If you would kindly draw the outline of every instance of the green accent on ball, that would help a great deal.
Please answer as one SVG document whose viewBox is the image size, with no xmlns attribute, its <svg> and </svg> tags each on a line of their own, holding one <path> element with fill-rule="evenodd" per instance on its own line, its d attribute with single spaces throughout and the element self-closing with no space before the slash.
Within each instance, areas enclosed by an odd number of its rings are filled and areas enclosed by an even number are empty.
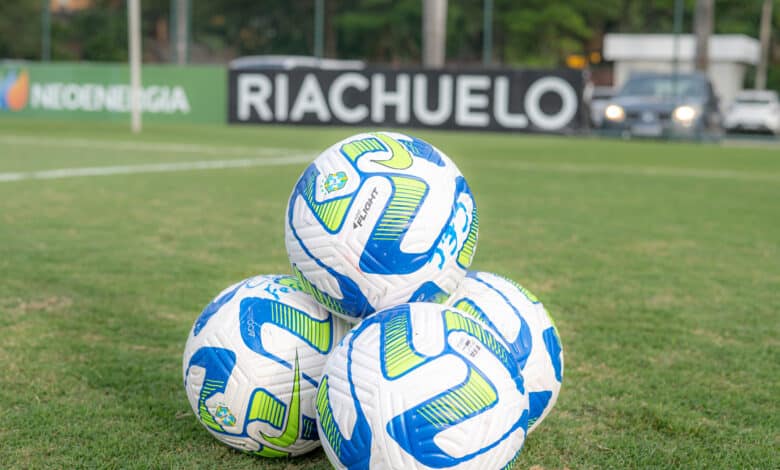
<svg viewBox="0 0 780 470">
<path fill-rule="evenodd" d="M 390 178 L 393 183 L 395 191 L 386 209 L 382 214 L 371 237 L 374 240 L 397 241 L 409 226 L 410 221 L 415 214 L 427 190 L 427 185 L 422 181 L 417 179 L 399 176 L 394 176 Z"/>
<path fill-rule="evenodd" d="M 410 317 L 408 313 L 401 315 L 397 315 L 391 318 L 384 326 L 382 343 L 384 351 L 382 356 L 386 375 L 391 379 L 398 377 L 425 361 L 425 357 L 415 352 L 410 346 L 411 342 L 410 327 Z"/>
<path fill-rule="evenodd" d="M 525 295 L 527 299 L 534 303 L 539 303 L 538 307 L 543 309 L 553 328 L 560 341 L 560 335 L 557 327 L 555 323 L 554 319 L 547 309 L 543 306 L 541 302 L 532 292 L 513 280 L 508 278 L 502 278 L 514 286 L 519 290 Z M 529 421 L 529 429 L 532 424 L 532 421 Z"/>
<path fill-rule="evenodd" d="M 271 303 L 271 322 L 280 326 L 307 340 L 317 351 L 324 354 L 331 350 L 331 323 L 329 319 L 321 320 L 317 320 L 311 317 L 299 310 L 277 302 Z"/>
<path fill-rule="evenodd" d="M 341 145 L 341 153 L 354 162 L 364 154 L 372 152 L 385 151 L 386 149 L 379 139 L 375 137 L 368 137 L 357 140 Z"/>
<path fill-rule="evenodd" d="M 535 418 L 529 418 L 528 423 L 528 428 L 530 429 L 538 419 L 538 417 L 533 417 Z"/>
<path fill-rule="evenodd" d="M 434 294 L 430 299 L 426 300 L 426 302 L 441 304 L 443 304 L 449 300 L 450 294 L 447 293 L 443 291 Z"/>
<path fill-rule="evenodd" d="M 302 286 L 302 291 L 310 295 L 319 303 L 325 307 L 328 311 L 341 313 L 346 315 L 347 313 L 341 306 L 340 302 L 326 293 L 320 290 L 310 282 L 296 266 L 293 266 L 293 271 Z"/>
<path fill-rule="evenodd" d="M 304 291 L 304 287 L 302 283 L 301 283 L 299 279 L 293 276 L 283 276 L 275 281 L 279 284 L 285 286 L 298 291 Z"/>
<path fill-rule="evenodd" d="M 501 469 L 502 470 L 511 470 L 518 461 L 522 452 L 522 449 L 516 453 L 514 457 L 507 462 Z M 530 426 L 530 421 L 529 423 L 529 428 Z"/>
<path fill-rule="evenodd" d="M 502 278 L 514 286 L 522 292 L 531 302 L 539 304 L 538 308 L 543 308 L 546 315 L 554 329 L 555 333 L 559 336 L 559 342 L 560 340 L 560 336 L 556 325 L 554 319 L 547 309 L 542 305 L 540 300 L 532 292 L 513 280 L 508 278 Z M 529 420 L 529 428 L 532 424 Z"/>
<path fill-rule="evenodd" d="M 286 407 L 281 401 L 264 390 L 256 390 L 253 394 L 250 400 L 250 410 L 248 416 L 248 421 L 258 420 L 267 422 L 277 429 L 281 429 L 284 421 L 285 411 Z"/>
<path fill-rule="evenodd" d="M 296 354 L 294 366 L 294 376 L 293 385 L 290 402 L 286 418 L 286 422 L 280 436 L 276 437 L 270 437 L 261 433 L 262 438 L 267 442 L 272 445 L 283 448 L 288 447 L 298 441 L 301 418 L 300 411 L 300 377 L 298 356 Z"/>
<path fill-rule="evenodd" d="M 207 379 L 204 383 L 200 393 L 199 404 L 199 415 L 202 422 L 208 427 L 220 432 L 224 432 L 223 427 L 217 422 L 209 411 L 206 405 L 206 399 L 213 391 L 220 389 L 224 389 L 224 382 L 222 381 Z"/>
<path fill-rule="evenodd" d="M 538 298 L 534 294 L 524 287 L 512 279 L 503 278 L 510 283 L 523 293 L 531 302 L 536 303 L 540 302 Z"/>
<path fill-rule="evenodd" d="M 463 246 L 458 254 L 457 262 L 462 266 L 466 268 L 471 265 L 476 247 L 478 235 L 479 221 L 476 205 L 472 211 L 472 219 L 468 234 Z"/>
<path fill-rule="evenodd" d="M 328 381 L 328 377 L 324 376 L 321 381 L 317 392 L 316 405 L 318 413 L 320 426 L 324 433 L 324 436 L 336 454 L 340 456 L 342 438 L 332 413 L 328 398 L 328 392 L 329 388 Z"/>
<path fill-rule="evenodd" d="M 316 436 L 317 431 L 316 428 L 316 420 L 302 420 L 301 436 Z M 314 438 L 317 439 L 319 438 Z"/>
<path fill-rule="evenodd" d="M 444 310 L 445 326 L 448 332 L 458 331 L 462 331 L 473 336 L 484 345 L 505 364 L 510 364 L 514 362 L 508 349 L 501 344 L 496 339 L 482 324 L 477 321 L 450 310 Z"/>
<path fill-rule="evenodd" d="M 560 335 L 558 329 L 552 316 L 546 308 L 540 305 L 541 308 L 544 308 L 544 312 L 546 313 L 547 317 L 550 321 L 555 333 L 558 338 L 559 343 L 561 342 Z"/>
<path fill-rule="evenodd" d="M 475 308 L 473 304 L 464 299 L 456 302 L 455 306 L 453 307 L 463 312 L 476 319 L 480 319 L 480 312 Z"/>
<path fill-rule="evenodd" d="M 483 411 L 497 402 L 496 392 L 487 380 L 473 368 L 469 368 L 468 378 L 464 384 L 448 391 L 420 408 L 419 412 L 428 422 L 438 429 L 447 428 L 461 421 L 467 417 Z"/>
<path fill-rule="evenodd" d="M 289 457 L 290 455 L 289 453 L 268 447 L 263 446 L 259 451 L 250 452 L 250 454 L 263 457 L 270 458 L 278 458 Z"/>
<path fill-rule="evenodd" d="M 391 153 L 391 158 L 387 160 L 371 160 L 374 162 L 392 169 L 399 170 L 403 170 L 409 168 L 413 163 L 412 155 L 406 148 L 394 139 L 384 134 L 375 134 L 387 147 Z"/>
<path fill-rule="evenodd" d="M 333 231 L 339 227 L 345 218 L 348 208 L 354 196 L 348 196 L 320 203 L 315 200 L 315 188 L 316 182 L 313 178 L 310 183 L 306 185 L 302 193 L 303 196 L 312 210 L 322 222 L 328 230 Z"/>
</svg>

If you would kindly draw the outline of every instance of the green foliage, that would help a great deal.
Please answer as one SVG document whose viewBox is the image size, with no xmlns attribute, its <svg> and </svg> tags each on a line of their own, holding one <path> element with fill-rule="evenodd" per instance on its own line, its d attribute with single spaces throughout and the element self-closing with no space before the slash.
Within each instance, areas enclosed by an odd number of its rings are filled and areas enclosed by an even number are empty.
<svg viewBox="0 0 780 470">
<path fill-rule="evenodd" d="M 448 4 L 447 27 L 447 57 L 450 62 L 473 62 L 481 60 L 483 34 L 482 13 L 482 2 L 475 2 L 471 0 L 449 0 Z"/>
<path fill-rule="evenodd" d="M 776 90 L 780 91 L 780 65 L 774 65 L 774 67 L 769 68 L 767 76 L 767 88 Z"/>
<path fill-rule="evenodd" d="M 672 33 L 675 0 L 606 0 L 595 2 L 584 0 L 494 0 L 494 63 L 560 66 L 568 55 L 601 50 L 602 36 L 608 32 L 643 33 Z M 192 42 L 220 57 L 261 54 L 311 55 L 313 51 L 314 0 L 191 0 Z M 372 63 L 417 64 L 421 57 L 422 3 L 418 0 L 327 0 L 325 16 L 325 56 L 365 60 Z M 125 61 L 127 41 L 125 3 L 114 0 L 95 0 L 88 10 L 57 14 L 52 17 L 52 54 L 55 59 Z M 34 59 L 40 55 L 41 0 L 15 0 L 4 5 L 0 21 L 0 57 Z M 447 23 L 447 61 L 453 64 L 468 64 L 482 61 L 483 1 L 449 0 Z M 761 0 L 718 0 L 716 4 L 715 33 L 758 35 Z M 168 37 L 159 28 L 170 23 L 170 0 L 143 1 L 143 27 L 147 60 L 167 59 Z M 691 32 L 695 0 L 684 0 L 683 32 Z M 776 3 L 774 14 L 774 50 L 780 49 L 780 3 Z M 770 69 L 770 84 L 777 87 L 777 71 Z M 780 54 L 773 53 L 774 69 L 780 68 Z"/>
<path fill-rule="evenodd" d="M 373 61 L 393 63 L 419 61 L 421 54 L 422 3 L 418 0 L 354 0 L 343 3 L 335 15 L 334 24 L 337 28 L 339 49 L 346 51 L 345 58 L 369 58 Z"/>
<path fill-rule="evenodd" d="M 106 4 L 101 6 L 54 17 L 52 28 L 52 60 L 123 61 L 127 61 L 127 20 L 124 9 L 111 4 Z"/>
<path fill-rule="evenodd" d="M 0 58 L 27 59 L 36 59 L 40 57 L 41 49 L 41 19 L 40 0 L 16 0 L 12 1 L 5 1 L 0 9 Z"/>
<path fill-rule="evenodd" d="M 290 54 L 311 55 L 313 40 L 313 2 L 309 0 L 271 0 L 260 2 L 249 0 L 200 1 L 194 0 L 192 4 L 193 10 L 193 40 L 206 42 L 213 48 L 231 47 L 240 55 L 271 54 Z"/>
<path fill-rule="evenodd" d="M 540 297 L 555 318 L 563 343 L 566 367 L 563 390 L 552 414 L 529 438 L 515 468 L 777 468 L 780 413 L 779 295 L 780 267 L 780 164 L 776 148 L 756 149 L 702 145 L 426 131 L 414 133 L 447 151 L 467 177 L 480 211 L 480 237 L 473 267 L 513 277 Z M 269 461 L 242 455 L 218 443 L 195 419 L 182 387 L 181 355 L 189 329 L 205 304 L 226 285 L 253 274 L 290 272 L 284 245 L 283 216 L 290 190 L 305 165 L 0 182 L 0 443 L 0 461 L 5 468 L 174 468 L 329 469 L 321 450 L 303 458 Z M 347 128 L 147 126 L 141 136 L 131 137 L 125 125 L 103 123 L 81 124 L 18 120 L 0 116 L 0 173 L 67 168 L 255 157 L 251 149 L 273 148 L 313 154 L 356 130 Z"/>
<path fill-rule="evenodd" d="M 580 52 L 584 49 L 584 45 L 594 32 L 589 25 L 585 12 L 578 3 L 564 0 L 534 0 L 530 2 L 524 2 L 524 8 L 518 8 L 517 3 L 508 0 L 499 3 L 498 25 L 502 32 L 504 52 L 503 59 L 511 63 L 539 63 L 545 65 L 555 65 L 569 53 Z"/>
</svg>

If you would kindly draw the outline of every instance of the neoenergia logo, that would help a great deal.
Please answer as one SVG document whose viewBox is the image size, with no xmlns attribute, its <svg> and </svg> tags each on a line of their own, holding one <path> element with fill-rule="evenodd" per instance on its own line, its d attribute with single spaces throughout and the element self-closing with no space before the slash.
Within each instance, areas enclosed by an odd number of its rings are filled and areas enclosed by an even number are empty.
<svg viewBox="0 0 780 470">
<path fill-rule="evenodd" d="M 8 71 L 5 77 L 0 77 L 0 110 L 20 111 L 27 105 L 29 93 L 30 83 L 28 70 L 22 69 L 17 71 L 15 70 Z"/>
<path fill-rule="evenodd" d="M 77 82 L 41 81 L 39 76 L 36 81 L 31 81 L 28 69 L 6 69 L 5 76 L 0 70 L 0 110 L 20 111 L 26 108 L 28 110 L 124 113 L 130 112 L 131 102 L 131 87 L 125 84 Z M 144 113 L 163 114 L 188 114 L 192 111 L 185 87 L 178 85 L 149 85 L 142 87 L 139 93 L 141 108 Z"/>
<path fill-rule="evenodd" d="M 130 112 L 131 104 L 131 87 L 125 84 L 78 83 L 58 82 L 49 82 L 39 83 L 31 83 L 30 90 L 30 108 L 38 110 L 123 113 Z M 142 112 L 157 114 L 190 114 L 191 108 L 186 91 L 182 86 L 159 85 L 149 85 L 142 88 L 139 93 Z"/>
</svg>

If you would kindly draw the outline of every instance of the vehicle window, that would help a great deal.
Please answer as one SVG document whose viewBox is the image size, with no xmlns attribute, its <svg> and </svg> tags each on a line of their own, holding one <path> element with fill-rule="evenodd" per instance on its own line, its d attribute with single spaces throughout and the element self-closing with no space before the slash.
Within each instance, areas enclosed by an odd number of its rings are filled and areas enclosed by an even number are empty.
<svg viewBox="0 0 780 470">
<path fill-rule="evenodd" d="M 701 97 L 706 96 L 707 91 L 705 85 L 701 80 L 689 77 L 679 77 L 666 76 L 662 77 L 641 77 L 629 79 L 624 86 L 618 95 L 626 96 L 669 97 L 680 96 L 689 96 Z"/>
<path fill-rule="evenodd" d="M 760 104 L 762 105 L 771 104 L 772 101 L 768 99 L 756 98 L 737 98 L 736 101 L 737 104 Z"/>
</svg>

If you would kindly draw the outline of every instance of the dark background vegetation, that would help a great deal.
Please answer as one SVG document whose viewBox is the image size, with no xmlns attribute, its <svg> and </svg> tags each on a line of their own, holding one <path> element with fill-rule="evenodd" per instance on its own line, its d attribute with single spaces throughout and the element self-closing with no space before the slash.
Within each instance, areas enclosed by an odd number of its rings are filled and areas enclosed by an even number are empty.
<svg viewBox="0 0 780 470">
<path fill-rule="evenodd" d="M 494 60 L 496 64 L 551 66 L 562 65 L 569 54 L 587 54 L 600 51 L 603 35 L 609 32 L 644 33 L 672 33 L 674 0 L 603 0 L 596 2 L 585 0 L 494 0 Z M 192 62 L 223 62 L 237 56 L 260 54 L 312 54 L 313 46 L 314 0 L 192 0 Z M 422 2 L 418 0 L 327 0 L 326 4 L 325 55 L 332 58 L 363 59 L 374 63 L 411 64 L 420 62 Z M 92 7 L 84 10 L 54 14 L 52 18 L 52 60 L 123 61 L 127 59 L 126 2 L 118 0 L 94 0 Z M 0 57 L 39 59 L 42 0 L 13 0 L 0 6 Z M 446 61 L 451 64 L 479 64 L 482 57 L 482 0 L 449 0 Z M 167 62 L 170 58 L 169 27 L 170 0 L 145 0 L 142 5 L 145 62 Z M 715 2 L 715 34 L 743 33 L 758 38 L 761 0 L 721 0 Z M 780 35 L 774 34 L 769 83 L 771 88 L 780 89 Z M 695 0 L 685 0 L 684 32 L 691 32 Z M 774 30 L 780 29 L 780 1 L 774 10 Z"/>
</svg>

